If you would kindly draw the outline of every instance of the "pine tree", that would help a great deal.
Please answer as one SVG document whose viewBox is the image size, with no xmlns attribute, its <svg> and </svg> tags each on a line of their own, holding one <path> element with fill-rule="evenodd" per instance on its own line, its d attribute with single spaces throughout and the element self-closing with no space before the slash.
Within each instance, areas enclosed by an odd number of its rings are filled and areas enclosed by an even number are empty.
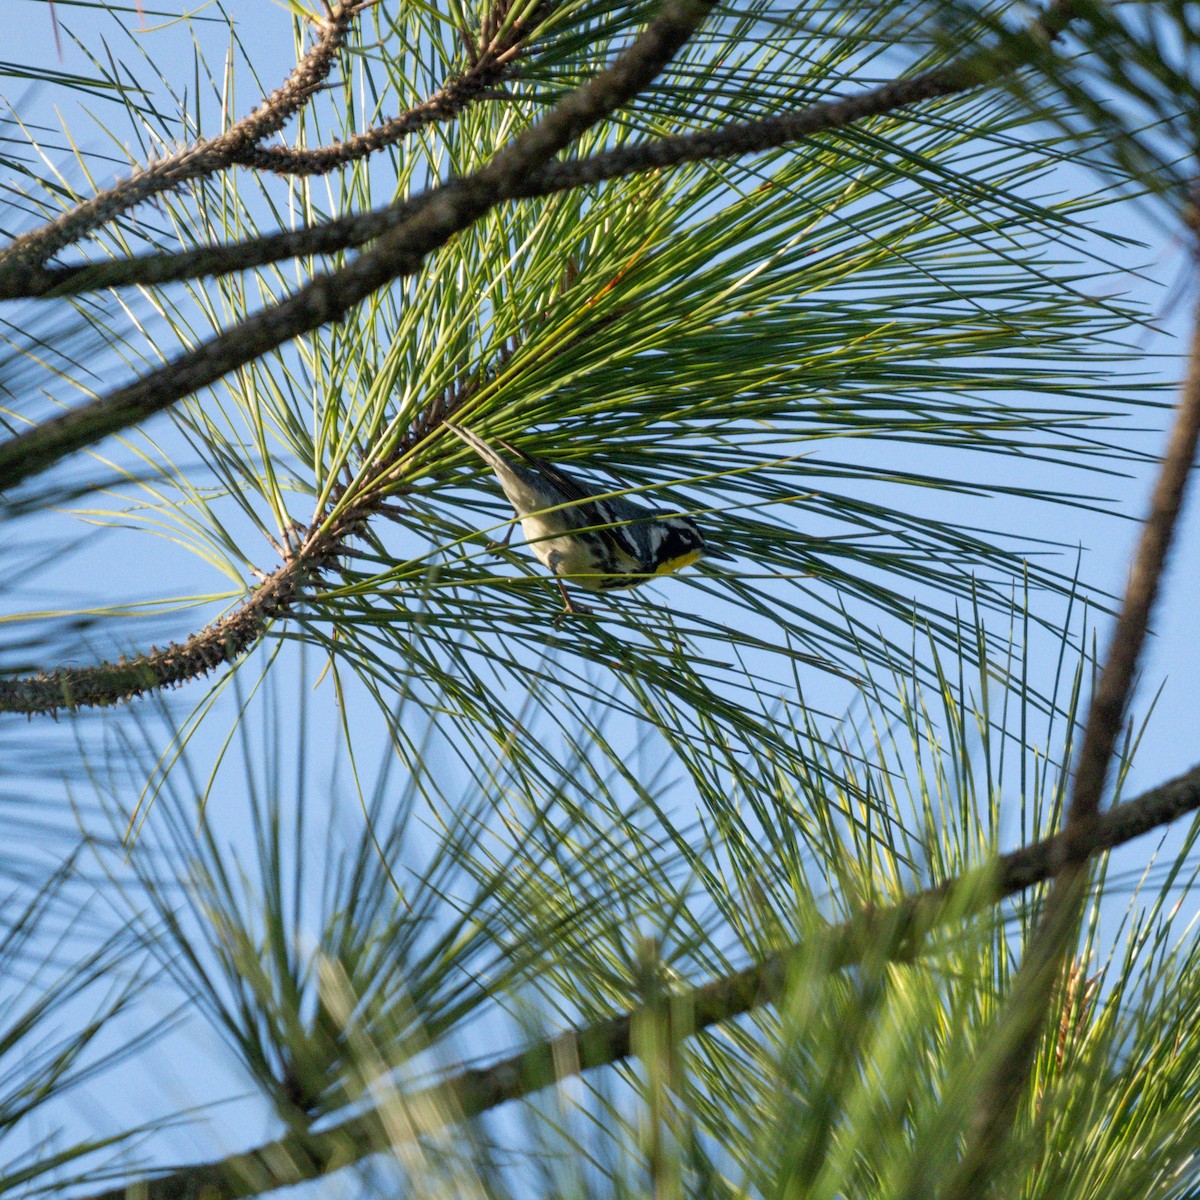
<svg viewBox="0 0 1200 1200">
<path fill-rule="evenodd" d="M 203 7 L 167 21 L 144 5 L 22 3 L 61 42 L 59 67 L 0 64 L 14 88 L 39 79 L 6 120 L 0 513 L 9 545 L 0 677 L 6 899 L 0 913 L 0 1193 L 219 1200 L 303 1184 L 418 1196 L 1184 1197 L 1197 1189 L 1200 958 L 1188 918 L 1200 768 L 1129 798 L 1121 787 L 1139 736 L 1133 690 L 1200 431 L 1200 366 L 1190 363 L 1161 456 L 1130 436 L 1168 397 L 1143 383 L 1142 307 L 1121 297 L 1138 261 L 1124 222 L 1134 202 L 1190 248 L 1196 237 L 1199 30 L 1190 6 L 1054 0 L 1041 12 L 927 0 L 868 3 L 338 0 L 313 13 L 291 3 L 295 67 L 282 69 L 289 16 Z M 734 564 L 710 561 L 571 615 L 519 536 L 496 547 L 513 515 L 487 470 L 446 422 L 694 520 Z M 1096 508 L 1103 479 L 1146 463 L 1157 478 L 1123 597 L 1089 587 L 1057 522 Z M 1109 851 L 1170 827 L 1167 848 L 1133 845 L 1134 883 L 1107 864 Z"/>
</svg>

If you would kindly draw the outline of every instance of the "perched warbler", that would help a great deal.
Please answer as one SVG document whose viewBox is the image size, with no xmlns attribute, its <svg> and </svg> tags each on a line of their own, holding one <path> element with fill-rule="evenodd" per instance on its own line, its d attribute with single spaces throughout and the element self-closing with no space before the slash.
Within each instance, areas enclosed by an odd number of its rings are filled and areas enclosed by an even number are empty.
<svg viewBox="0 0 1200 1200">
<path fill-rule="evenodd" d="M 573 605 L 562 581 L 565 577 L 586 590 L 596 592 L 635 587 L 654 577 L 672 573 L 704 557 L 729 560 L 731 556 L 709 548 L 694 520 L 686 515 L 649 508 L 621 496 L 605 496 L 603 491 L 581 482 L 549 462 L 526 455 L 506 443 L 500 443 L 517 461 L 509 462 L 473 432 L 447 421 L 446 425 L 493 469 L 520 522 L 525 536 L 540 561 L 554 574 L 568 614 L 587 610 Z M 512 537 L 511 526 L 503 544 Z"/>
</svg>

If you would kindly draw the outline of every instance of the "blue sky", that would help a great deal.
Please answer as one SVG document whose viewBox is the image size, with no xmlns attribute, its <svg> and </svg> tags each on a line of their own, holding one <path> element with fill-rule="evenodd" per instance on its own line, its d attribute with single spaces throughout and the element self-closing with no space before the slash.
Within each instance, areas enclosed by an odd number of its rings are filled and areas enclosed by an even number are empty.
<svg viewBox="0 0 1200 1200">
<path fill-rule="evenodd" d="M 1133 793 L 1194 765 L 1200 755 L 1192 735 L 1200 688 L 1191 667 L 1200 638 L 1200 616 L 1193 598 L 1200 569 L 1200 503 L 1194 496 L 1181 529 L 1155 625 L 1156 634 L 1146 657 L 1139 703 L 1143 709 L 1158 686 L 1163 687 L 1157 709 L 1133 766 L 1127 790 Z M 1173 286 L 1188 264 L 1180 243 L 1166 235 L 1155 211 L 1132 205 L 1120 217 L 1124 233 L 1144 241 L 1146 249 L 1128 255 L 1143 266 L 1142 277 L 1128 276 L 1129 291 L 1159 316 L 1160 332 L 1145 332 L 1146 357 L 1158 379 L 1174 380 L 1181 371 L 1181 341 L 1187 329 L 1191 297 L 1179 298 Z M 1040 516 L 1030 532 L 1083 547 L 1082 575 L 1092 586 L 1120 593 L 1138 525 L 1066 508 Z M 160 589 L 163 578 L 171 579 L 170 595 L 211 587 L 211 578 L 189 554 L 164 542 L 143 558 L 123 558 L 119 564 L 121 585 L 132 599 L 143 583 Z M 263 34 L 254 43 L 262 78 L 270 83 L 281 77 L 293 53 L 282 8 L 265 0 L 244 0 L 237 11 L 243 30 L 260 21 Z M 11 29 L 7 57 L 36 64 L 57 63 L 48 13 L 42 0 L 8 0 L 22 15 Z M 193 73 L 189 30 L 177 27 L 135 35 L 184 90 Z M 193 1044 L 195 1058 L 159 1072 L 154 1082 L 174 1099 L 191 1096 L 216 1057 L 201 1041 Z M 51 574 L 44 582 L 70 590 L 87 575 L 105 581 L 111 542 L 98 539 L 92 547 L 86 544 L 60 580 Z M 1120 512 L 1135 518 L 1145 510 L 1152 472 L 1145 468 L 1127 479 L 1106 480 L 1105 492 Z M 62 4 L 59 19 L 99 54 L 111 19 Z M 21 117 L 45 128 L 56 121 L 49 90 L 33 88 L 18 98 Z M 66 106 L 69 126 L 85 146 L 107 146 L 106 131 Z M 846 691 L 833 683 L 814 687 L 813 703 L 836 712 Z M 698 594 L 669 581 L 657 586 L 654 598 L 665 604 Z M 61 70 L 84 69 L 84 55 L 69 37 L 64 40 Z M 223 34 L 214 24 L 209 52 L 214 66 L 222 60 Z M 237 91 L 244 111 L 258 95 L 244 76 Z M 83 1121 L 103 1119 L 84 1098 L 79 1107 Z M 231 814 L 245 799 L 234 790 L 224 797 Z M 1137 421 L 1166 420 L 1166 415 L 1143 409 Z M 1028 481 L 1014 477 L 1012 482 L 1045 482 L 1037 476 L 1048 468 L 1033 466 Z M 1127 855 L 1130 866 L 1144 859 L 1140 845 Z M 1149 434 L 1139 444 L 1151 446 L 1163 435 Z M 136 27 L 136 18 L 123 18 L 127 26 Z M 1065 182 L 1086 187 L 1081 177 Z M 62 145 L 56 134 L 47 142 Z"/>
</svg>

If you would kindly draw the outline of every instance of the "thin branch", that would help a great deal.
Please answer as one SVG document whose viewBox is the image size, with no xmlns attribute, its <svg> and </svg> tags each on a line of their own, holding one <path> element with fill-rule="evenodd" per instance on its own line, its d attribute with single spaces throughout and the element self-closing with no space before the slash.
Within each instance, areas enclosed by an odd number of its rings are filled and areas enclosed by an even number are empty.
<svg viewBox="0 0 1200 1200">
<path fill-rule="evenodd" d="M 394 280 L 415 272 L 426 256 L 504 200 L 518 194 L 521 181 L 590 127 L 636 96 L 657 76 L 711 9 L 716 0 L 665 0 L 659 13 L 611 66 L 562 99 L 551 111 L 470 176 L 437 189 L 417 212 L 358 258 L 335 273 L 318 275 L 291 297 L 255 315 L 129 385 L 0 444 L 0 490 L 47 469 L 61 457 L 153 415 L 296 336 L 336 320 L 364 298 Z"/>
<path fill-rule="evenodd" d="M 293 559 L 266 578 L 237 609 L 180 643 L 161 649 L 154 647 L 147 653 L 79 668 L 66 667 L 13 678 L 0 678 L 0 711 L 30 715 L 116 705 L 148 693 L 172 687 L 202 676 L 246 653 L 262 636 L 273 620 L 290 615 L 302 591 L 303 564 Z"/>
<path fill-rule="evenodd" d="M 423 208 L 436 193 L 428 190 L 414 197 L 370 212 L 337 217 L 328 221 L 227 244 L 166 253 L 152 252 L 97 263 L 48 267 L 6 266 L 0 274 L 0 300 L 50 297 L 78 294 L 110 287 L 153 286 L 185 280 L 218 276 L 301 256 L 336 253 L 361 246 L 404 223 Z"/>
<path fill-rule="evenodd" d="M 583 159 L 549 163 L 530 174 L 513 190 L 512 199 L 537 198 L 642 172 L 717 159 L 733 158 L 788 146 L 822 133 L 834 132 L 870 118 L 889 115 L 926 100 L 954 96 L 997 81 L 1035 60 L 1066 25 L 1073 4 L 1060 0 L 1029 29 L 990 49 L 971 51 L 956 62 L 906 79 L 892 80 L 855 96 L 820 101 L 794 112 L 752 121 L 730 123 L 712 130 L 636 143 Z M 105 287 L 160 284 L 244 270 L 299 256 L 336 253 L 364 245 L 413 217 L 436 193 L 425 192 L 394 205 L 231 244 L 166 254 L 144 254 L 95 264 L 9 271 L 0 276 L 0 300 L 80 293 Z"/>
<path fill-rule="evenodd" d="M 498 71 L 469 73 L 451 81 L 419 104 L 399 115 L 340 141 L 308 149 L 296 149 L 284 146 L 255 147 L 236 157 L 236 165 L 288 176 L 323 175 L 366 157 L 432 124 L 451 120 L 472 102 L 490 93 L 502 72 Z"/>
<path fill-rule="evenodd" d="M 872 117 L 886 115 L 918 103 L 958 95 L 998 81 L 1041 57 L 1069 19 L 1074 0 L 1058 0 L 1037 23 L 992 47 L 970 51 L 949 64 L 908 78 L 889 81 L 858 95 L 827 100 L 788 114 L 731 124 L 715 129 L 625 146 L 583 160 L 551 163 L 538 174 L 537 185 L 552 191 L 594 183 L 627 174 L 761 152 L 785 146 L 820 133 L 833 131 Z"/>
<path fill-rule="evenodd" d="M 0 275 L 10 267 L 39 268 L 57 253 L 147 199 L 171 189 L 185 181 L 226 168 L 276 132 L 318 91 L 330 72 L 361 3 L 338 0 L 330 8 L 312 47 L 283 83 L 258 108 L 220 134 L 150 164 L 44 226 L 16 238 L 0 252 Z"/>
<path fill-rule="evenodd" d="M 1198 306 L 1190 350 L 1189 365 L 1172 430 L 1131 567 L 1130 578 L 1105 663 L 1090 704 L 1073 783 L 1066 825 L 1062 837 L 1062 858 L 1036 934 L 1030 942 L 994 1036 L 999 1048 L 998 1058 L 977 1092 L 967 1148 L 945 1193 L 952 1200 L 966 1200 L 983 1194 L 1014 1121 L 1042 1035 L 1051 995 L 1074 935 L 1085 898 L 1093 831 L 1100 820 L 1100 804 L 1134 684 L 1137 667 L 1200 440 L 1200 310 Z M 924 1195 L 922 1182 L 914 1182 L 910 1196 Z"/>
<path fill-rule="evenodd" d="M 425 100 L 401 114 L 339 142 L 303 150 L 280 146 L 253 146 L 237 156 L 237 165 L 290 176 L 323 175 L 377 152 L 430 125 L 450 121 L 478 100 L 495 96 L 495 88 L 511 74 L 527 43 L 551 7 L 548 2 L 506 24 L 510 3 L 497 5 L 484 19 L 479 44 L 470 41 L 468 68 L 448 81 Z M 482 36 L 492 27 L 501 30 L 489 38 Z"/>
<path fill-rule="evenodd" d="M 1122 610 L 1119 615 L 1104 668 L 1091 703 L 1076 772 L 1066 832 L 1081 844 L 1080 855 L 1068 854 L 1066 862 L 1083 857 L 1088 823 L 1097 813 L 1133 686 L 1138 662 L 1148 631 L 1150 616 L 1158 594 L 1200 439 L 1200 310 L 1198 306 L 1190 349 L 1187 377 L 1183 385 L 1176 417 L 1133 561 Z"/>
<path fill-rule="evenodd" d="M 148 1200 L 229 1200 L 303 1182 L 343 1168 L 395 1144 L 397 1127 L 404 1125 L 409 1139 L 470 1119 L 507 1102 L 522 1099 L 571 1075 L 628 1059 L 639 1011 L 631 1011 L 550 1038 L 489 1066 L 464 1070 L 429 1088 L 407 1096 L 390 1095 L 380 1102 L 390 1115 L 385 1123 L 375 1111 L 353 1117 L 332 1129 L 310 1134 L 292 1133 L 254 1150 L 151 1178 L 134 1181 L 83 1200 L 125 1200 L 131 1193 Z M 908 961 L 919 953 L 926 938 L 947 915 L 959 921 L 1054 877 L 1069 850 L 1065 832 L 1000 857 L 997 861 L 905 899 L 892 907 L 867 910 L 822 934 L 821 960 L 837 971 L 857 964 L 866 955 Z M 783 994 L 794 963 L 812 956 L 814 945 L 810 941 L 775 953 L 762 962 L 670 997 L 671 1036 L 680 1039 L 769 1004 Z M 1200 770 L 1199 766 L 1096 817 L 1089 830 L 1087 854 L 1101 854 L 1200 809 Z"/>
</svg>

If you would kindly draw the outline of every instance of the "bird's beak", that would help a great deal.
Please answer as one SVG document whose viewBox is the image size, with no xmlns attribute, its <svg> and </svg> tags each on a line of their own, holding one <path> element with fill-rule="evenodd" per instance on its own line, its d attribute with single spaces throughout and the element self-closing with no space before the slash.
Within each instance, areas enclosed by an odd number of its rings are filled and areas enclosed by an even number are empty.
<svg viewBox="0 0 1200 1200">
<path fill-rule="evenodd" d="M 706 546 L 701 556 L 705 559 L 714 559 L 726 561 L 734 561 L 735 556 L 707 547 Z"/>
</svg>

